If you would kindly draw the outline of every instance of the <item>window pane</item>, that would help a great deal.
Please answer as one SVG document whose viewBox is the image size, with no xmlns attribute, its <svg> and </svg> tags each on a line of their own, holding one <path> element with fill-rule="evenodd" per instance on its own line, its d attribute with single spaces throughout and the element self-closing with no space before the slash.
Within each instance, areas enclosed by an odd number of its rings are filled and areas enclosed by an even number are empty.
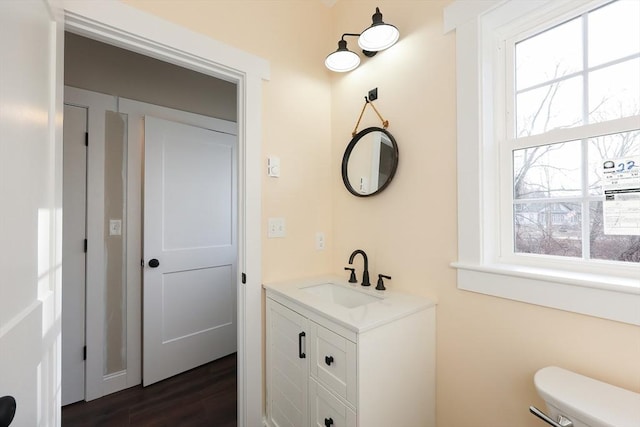
<svg viewBox="0 0 640 427">
<path fill-rule="evenodd" d="M 513 150 L 513 165 L 514 199 L 523 199 L 561 197 L 580 196 L 582 191 L 581 180 L 581 141 L 571 141 L 571 142 L 548 145 L 517 150 Z"/>
<path fill-rule="evenodd" d="M 604 235 L 603 218 L 603 206 L 602 202 L 590 202 L 590 215 L 591 219 L 590 230 L 590 257 L 594 259 L 629 262 L 640 262 L 640 236 Z"/>
<path fill-rule="evenodd" d="M 633 131 L 614 134 L 590 139 L 588 151 L 589 165 L 589 194 L 593 196 L 603 196 L 602 183 L 602 177 L 603 161 L 608 160 L 640 155 L 640 131 Z"/>
<path fill-rule="evenodd" d="M 517 112 L 516 125 L 516 137 L 522 137 L 545 132 L 559 127 L 571 127 L 582 124 L 582 106 L 583 100 L 582 77 L 578 76 L 565 80 L 559 81 L 543 87 L 520 93 L 516 97 L 516 108 Z"/>
<path fill-rule="evenodd" d="M 589 121 L 593 123 L 631 116 L 640 114 L 640 57 L 619 64 L 601 69 L 590 73 L 589 78 Z"/>
<path fill-rule="evenodd" d="M 594 11 L 588 15 L 588 56 L 589 67 L 595 66 L 640 52 L 640 2 L 636 0 L 620 0 L 612 3 Z"/>
<path fill-rule="evenodd" d="M 560 25 L 516 44 L 516 89 L 520 90 L 574 73 L 582 69 L 582 51 L 581 20 L 577 18 Z"/>
<path fill-rule="evenodd" d="M 581 220 L 581 211 L 580 204 L 555 202 L 556 203 L 519 203 L 514 206 L 514 252 L 519 253 L 530 253 L 561 256 L 580 257 L 582 253 Z"/>
</svg>

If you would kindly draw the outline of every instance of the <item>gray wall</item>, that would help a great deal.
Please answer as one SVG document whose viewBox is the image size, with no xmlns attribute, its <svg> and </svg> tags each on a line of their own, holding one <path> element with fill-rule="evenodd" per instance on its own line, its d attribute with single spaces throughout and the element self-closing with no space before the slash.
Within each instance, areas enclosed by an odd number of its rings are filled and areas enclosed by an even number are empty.
<svg viewBox="0 0 640 427">
<path fill-rule="evenodd" d="M 65 85 L 163 106 L 231 121 L 237 121 L 237 107 L 236 84 L 183 68 L 67 32 L 65 36 L 64 75 Z"/>
</svg>

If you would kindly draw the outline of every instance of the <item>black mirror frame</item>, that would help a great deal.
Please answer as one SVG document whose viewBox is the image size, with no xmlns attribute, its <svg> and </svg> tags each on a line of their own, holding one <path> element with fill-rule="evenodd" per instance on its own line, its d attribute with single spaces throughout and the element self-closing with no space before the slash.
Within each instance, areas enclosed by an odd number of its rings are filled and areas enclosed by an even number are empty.
<svg viewBox="0 0 640 427">
<path fill-rule="evenodd" d="M 381 192 L 389 185 L 393 178 L 397 169 L 399 160 L 399 155 L 398 146 L 395 139 L 392 134 L 383 128 L 377 127 L 369 127 L 357 133 L 352 139 L 348 145 L 343 156 L 342 165 L 342 178 L 345 186 L 350 193 L 358 197 L 367 197 L 375 195 Z M 373 132 L 378 131 L 384 133 L 388 137 L 392 144 L 395 160 L 388 178 L 385 183 L 374 192 L 367 194 L 362 194 L 356 191 L 351 185 L 348 179 L 347 170 L 349 158 L 353 150 L 360 139 L 369 133 Z"/>
</svg>

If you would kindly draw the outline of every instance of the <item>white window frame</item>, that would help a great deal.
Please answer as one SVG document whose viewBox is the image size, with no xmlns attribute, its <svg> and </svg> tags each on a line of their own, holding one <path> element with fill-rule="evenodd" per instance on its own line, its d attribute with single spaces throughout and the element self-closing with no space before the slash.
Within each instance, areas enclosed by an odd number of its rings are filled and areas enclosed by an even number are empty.
<svg viewBox="0 0 640 427">
<path fill-rule="evenodd" d="M 457 269 L 458 288 L 504 298 L 632 324 L 640 326 L 640 270 L 638 266 L 613 267 L 607 263 L 597 263 L 597 268 L 585 269 L 580 265 L 557 259 L 537 260 L 533 256 L 526 262 L 521 262 L 523 257 L 501 256 L 500 243 L 504 232 L 501 223 L 512 222 L 510 197 L 500 198 L 501 174 L 511 174 L 510 163 L 499 161 L 505 155 L 497 142 L 504 136 L 506 117 L 495 112 L 507 111 L 505 88 L 506 71 L 505 60 L 505 41 L 518 31 L 518 27 L 525 19 L 528 24 L 551 22 L 570 13 L 580 13 L 600 2 L 569 0 L 549 0 L 529 1 L 505 0 L 470 1 L 458 0 L 447 7 L 444 14 L 445 32 L 456 30 L 458 145 L 458 260 L 451 265 Z M 580 138 L 574 129 L 562 129 L 567 140 Z M 508 210 L 508 219 L 503 217 Z"/>
</svg>

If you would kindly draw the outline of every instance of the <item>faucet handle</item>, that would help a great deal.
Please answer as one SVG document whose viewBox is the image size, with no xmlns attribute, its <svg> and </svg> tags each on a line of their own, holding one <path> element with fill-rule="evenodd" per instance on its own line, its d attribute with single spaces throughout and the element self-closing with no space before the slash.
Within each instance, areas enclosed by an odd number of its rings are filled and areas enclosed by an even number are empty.
<svg viewBox="0 0 640 427">
<path fill-rule="evenodd" d="M 353 268 L 345 267 L 344 270 L 350 270 L 351 273 L 350 274 L 349 283 L 357 283 L 357 281 L 355 273 L 355 268 Z"/>
<path fill-rule="evenodd" d="M 378 274 L 378 278 L 377 285 L 375 289 L 378 290 L 384 290 L 386 289 L 384 285 L 383 278 L 386 279 L 391 279 L 391 276 L 380 274 Z"/>
</svg>

